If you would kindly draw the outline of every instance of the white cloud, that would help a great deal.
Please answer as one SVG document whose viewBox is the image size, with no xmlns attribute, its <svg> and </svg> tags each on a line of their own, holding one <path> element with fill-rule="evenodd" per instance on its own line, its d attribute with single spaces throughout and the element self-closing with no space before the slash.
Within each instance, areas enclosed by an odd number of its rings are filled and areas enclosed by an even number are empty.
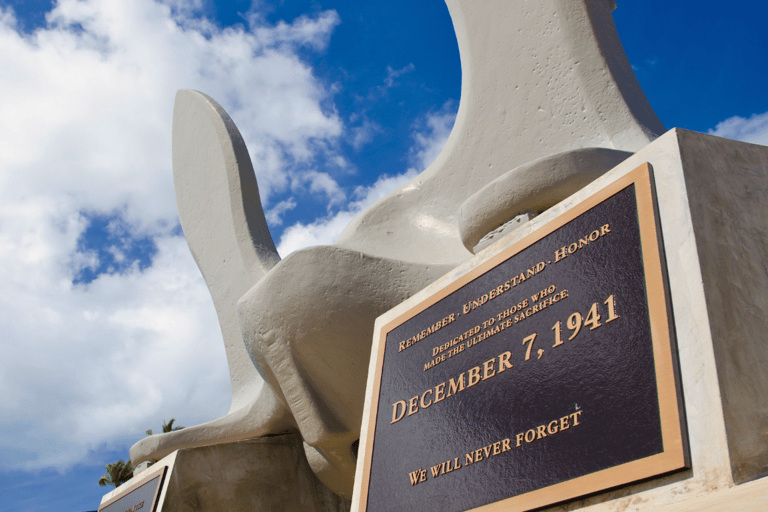
<svg viewBox="0 0 768 512">
<path fill-rule="evenodd" d="M 53 265 L 36 265 L 38 274 L 31 284 L 25 275 L 1 277 L 15 304 L 5 302 L 2 313 L 6 340 L 3 344 L 4 357 L 0 423 L 4 435 L 1 448 L 5 463 L 30 469 L 53 466 L 65 467 L 78 461 L 90 449 L 124 440 L 136 440 L 144 430 L 173 415 L 192 424 L 226 412 L 229 389 L 226 364 L 217 323 L 208 293 L 199 276 L 182 237 L 163 237 L 157 239 L 158 253 L 152 266 L 142 273 L 134 269 L 123 275 L 103 275 L 87 286 L 70 284 Z M 75 228 L 61 235 L 71 241 L 78 235 Z M 25 456 L 13 460 L 19 451 Z"/>
<path fill-rule="evenodd" d="M 449 102 L 444 105 L 440 111 L 426 115 L 422 128 L 414 132 L 413 136 L 416 142 L 412 149 L 412 165 L 420 171 L 427 168 L 438 156 L 447 141 L 455 121 L 456 115 L 456 110 L 453 102 Z"/>
<path fill-rule="evenodd" d="M 408 64 L 408 65 L 400 69 L 394 69 L 387 65 L 387 76 L 384 81 L 387 88 L 391 88 L 399 84 L 395 83 L 395 79 L 402 75 L 412 72 L 415 68 L 412 62 Z"/>
<path fill-rule="evenodd" d="M 417 175 L 415 170 L 411 169 L 404 173 L 394 176 L 381 176 L 371 187 L 358 187 L 355 192 L 357 199 L 349 204 L 341 211 L 327 217 L 318 219 L 311 223 L 297 223 L 285 229 L 278 245 L 278 253 L 283 257 L 298 249 L 316 245 L 328 245 L 333 243 L 352 219 L 366 208 Z"/>
<path fill-rule="evenodd" d="M 266 219 L 270 226 L 280 226 L 283 222 L 282 216 L 287 212 L 293 209 L 297 206 L 295 199 L 291 198 L 280 202 L 265 213 Z"/>
<path fill-rule="evenodd" d="M 358 187 L 355 192 L 356 199 L 339 212 L 316 220 L 311 223 L 297 223 L 285 229 L 278 245 L 278 252 L 284 257 L 296 250 L 315 245 L 325 245 L 333 243 L 353 218 L 372 204 L 415 177 L 432 163 L 445 145 L 455 120 L 455 111 L 452 103 L 448 103 L 438 112 L 426 115 L 413 135 L 414 143 L 411 149 L 411 165 L 406 172 L 393 176 L 381 176 L 371 187 Z"/>
<path fill-rule="evenodd" d="M 314 193 L 321 193 L 327 196 L 329 202 L 329 206 L 342 201 L 345 199 L 345 195 L 338 183 L 326 173 L 315 171 L 309 171 L 305 174 L 305 178 L 309 183 L 310 191 Z"/>
<path fill-rule="evenodd" d="M 221 31 L 209 26 L 207 34 L 175 24 L 167 6 L 150 1 L 63 0 L 49 16 L 50 27 L 23 38 L 7 23 L 0 28 L 1 66 L 0 91 L 4 92 L 4 139 L 0 141 L 0 158 L 14 169 L 34 169 L 34 176 L 19 184 L 26 190 L 68 191 L 80 205 L 102 211 L 127 203 L 126 217 L 145 224 L 160 219 L 171 220 L 176 215 L 170 174 L 158 171 L 170 167 L 170 130 L 173 96 L 179 87 L 200 89 L 223 103 L 242 131 L 252 155 L 264 203 L 275 191 L 284 190 L 296 162 L 307 164 L 317 155 L 317 140 L 333 141 L 342 131 L 343 125 L 336 115 L 321 108 L 330 95 L 313 77 L 311 69 L 295 55 L 295 48 L 321 33 L 314 45 L 320 47 L 327 38 L 320 29 L 328 31 L 339 21 L 335 12 L 323 13 L 314 21 L 301 17 L 294 26 L 259 27 L 254 35 L 235 28 Z"/>
<path fill-rule="evenodd" d="M 338 237 L 346 226 L 359 212 L 357 209 L 349 209 L 337 213 L 324 219 L 318 219 L 312 223 L 306 224 L 299 222 L 285 229 L 281 237 L 280 242 L 277 247 L 278 252 L 283 258 L 295 251 L 306 247 L 332 244 Z"/>
<path fill-rule="evenodd" d="M 739 116 L 733 116 L 717 124 L 714 129 L 709 130 L 710 134 L 726 138 L 768 146 L 768 112 L 760 114 L 755 114 L 748 118 L 744 118 Z"/>
<path fill-rule="evenodd" d="M 264 26 L 259 17 L 250 17 L 250 24 L 257 38 L 265 44 L 271 45 L 280 44 L 288 44 L 292 46 L 305 45 L 312 47 L 316 50 L 322 50 L 328 45 L 333 28 L 338 24 L 339 20 L 335 12 L 328 11 L 316 19 L 306 16 L 302 16 L 290 23 L 279 21 L 276 26 Z"/>
<path fill-rule="evenodd" d="M 355 150 L 359 150 L 366 144 L 371 141 L 376 134 L 381 131 L 381 127 L 377 124 L 367 119 L 364 119 L 361 125 L 350 129 L 351 139 L 350 143 Z"/>
<path fill-rule="evenodd" d="M 344 197 L 331 175 L 306 177 L 316 159 L 345 164 L 334 148 L 345 127 L 329 106 L 332 92 L 315 78 L 310 67 L 297 56 L 299 48 L 322 51 L 339 19 L 332 10 L 274 26 L 255 20 L 251 28 L 220 28 L 192 15 L 201 5 L 200 1 L 104 0 L 60 0 L 47 18 L 49 25 L 30 34 L 21 33 L 9 9 L 0 8 L 0 93 L 3 98 L 0 132 L 0 317 L 2 324 L 0 371 L 0 469 L 17 468 L 67 467 L 83 459 L 89 450 L 124 440 L 132 441 L 171 416 L 187 426 L 224 414 L 229 406 L 229 381 L 221 336 L 209 295 L 182 237 L 176 235 L 177 218 L 170 163 L 172 100 L 178 87 L 196 88 L 219 100 L 237 122 L 250 149 L 265 203 L 300 180 L 338 202 Z M 105 231 L 126 243 L 111 241 L 99 251 L 82 242 L 93 214 L 115 218 Z M 71 284 L 80 269 L 99 269 L 100 259 L 108 255 L 127 267 L 84 284 Z M 130 252 L 131 242 L 149 236 L 157 249 L 150 266 L 142 270 Z"/>
</svg>

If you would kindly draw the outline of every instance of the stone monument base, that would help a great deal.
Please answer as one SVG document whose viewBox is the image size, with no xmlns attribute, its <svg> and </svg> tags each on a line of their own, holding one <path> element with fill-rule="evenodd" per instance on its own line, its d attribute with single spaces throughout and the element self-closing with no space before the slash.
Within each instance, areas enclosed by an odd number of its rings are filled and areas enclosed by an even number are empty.
<svg viewBox="0 0 768 512">
<path fill-rule="evenodd" d="M 720 512 L 727 511 L 750 512 L 760 512 L 768 510 L 768 479 L 764 478 L 759 480 L 732 487 L 720 489 L 703 496 L 660 508 L 655 508 L 654 504 L 644 505 L 638 502 L 634 508 L 643 508 L 660 512 Z"/>
<path fill-rule="evenodd" d="M 100 511 L 109 502 L 122 495 L 128 496 L 131 491 L 167 467 L 158 501 L 156 512 L 343 512 L 349 511 L 349 503 L 327 489 L 312 472 L 306 460 L 300 439 L 292 433 L 238 442 L 175 451 L 104 497 Z M 120 512 L 136 505 L 126 502 Z"/>
<path fill-rule="evenodd" d="M 674 128 L 570 197 L 527 222 L 377 320 L 376 333 L 413 311 L 432 297 L 468 276 L 479 275 L 481 266 L 537 232 L 645 164 L 650 165 L 659 226 L 670 313 L 669 326 L 677 356 L 675 365 L 682 399 L 679 405 L 684 427 L 683 443 L 689 456 L 684 468 L 675 470 L 655 469 L 656 476 L 633 479 L 620 484 L 606 483 L 603 491 L 579 490 L 564 501 L 547 495 L 548 486 L 513 496 L 514 506 L 497 501 L 472 509 L 486 512 L 519 510 L 612 512 L 623 511 L 660 511 L 667 512 L 734 511 L 747 512 L 768 510 L 768 291 L 768 148 Z M 365 420 L 363 424 L 352 511 L 390 510 L 385 502 L 365 499 L 372 471 L 387 472 L 386 466 L 366 466 L 374 433 Z M 431 479 L 426 476 L 419 483 L 402 477 L 402 495 L 415 501 L 419 487 L 429 489 L 433 496 L 450 492 L 454 475 Z M 364 416 L 369 419 L 379 400 L 370 396 L 377 361 L 372 360 Z M 413 504 L 417 510 L 441 510 L 428 502 Z M 520 339 L 515 339 L 509 350 L 521 351 Z M 649 294 L 650 300 L 662 301 L 666 298 Z M 465 463 L 459 475 L 471 474 Z M 466 367 L 483 363 L 467 359 Z M 394 415 L 392 406 L 382 414 Z M 414 459 L 413 468 L 420 468 L 419 460 Z M 521 364 L 522 356 L 510 362 Z"/>
</svg>

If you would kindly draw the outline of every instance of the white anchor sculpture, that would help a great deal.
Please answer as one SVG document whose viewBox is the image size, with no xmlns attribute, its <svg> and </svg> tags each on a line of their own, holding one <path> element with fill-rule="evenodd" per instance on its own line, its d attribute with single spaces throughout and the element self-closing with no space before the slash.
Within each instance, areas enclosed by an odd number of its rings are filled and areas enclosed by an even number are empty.
<svg viewBox="0 0 768 512">
<path fill-rule="evenodd" d="M 211 292 L 222 329 L 234 392 L 229 413 L 220 419 L 174 432 L 147 437 L 130 448 L 134 464 L 162 457 L 177 449 L 224 443 L 292 431 L 303 439 L 306 456 L 315 474 L 338 495 L 351 496 L 374 319 L 471 256 L 488 241 L 486 235 L 522 213 L 542 211 L 570 195 L 654 139 L 665 130 L 647 102 L 624 53 L 611 16 L 611 0 L 446 0 L 458 39 L 462 68 L 462 91 L 456 123 L 444 150 L 429 168 L 355 218 L 334 245 L 306 248 L 279 259 L 260 204 L 258 188 L 245 144 L 231 119 L 214 100 L 196 91 L 180 90 L 176 98 L 173 127 L 173 166 L 179 212 L 186 239 Z"/>
</svg>

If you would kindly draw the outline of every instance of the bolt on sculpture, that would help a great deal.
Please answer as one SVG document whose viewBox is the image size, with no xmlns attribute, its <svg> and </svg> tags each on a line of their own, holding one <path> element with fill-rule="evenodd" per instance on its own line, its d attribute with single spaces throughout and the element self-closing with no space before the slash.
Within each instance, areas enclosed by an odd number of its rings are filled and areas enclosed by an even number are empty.
<svg viewBox="0 0 768 512">
<path fill-rule="evenodd" d="M 665 130 L 647 102 L 625 56 L 612 19 L 610 0 L 484 0 L 446 0 L 456 30 L 462 65 L 462 93 L 455 125 L 444 150 L 428 169 L 356 217 L 334 245 L 302 249 L 280 260 L 261 209 L 257 183 L 245 144 L 231 119 L 214 100 L 196 91 L 180 90 L 176 98 L 173 127 L 173 167 L 179 214 L 187 241 L 212 295 L 222 329 L 234 393 L 229 414 L 219 419 L 175 432 L 147 437 L 130 448 L 134 464 L 159 458 L 181 448 L 219 444 L 290 431 L 300 433 L 311 468 L 326 485 L 341 496 L 351 496 L 374 319 L 473 255 L 486 235 L 522 213 L 541 211 L 559 202 L 646 145 Z"/>
</svg>

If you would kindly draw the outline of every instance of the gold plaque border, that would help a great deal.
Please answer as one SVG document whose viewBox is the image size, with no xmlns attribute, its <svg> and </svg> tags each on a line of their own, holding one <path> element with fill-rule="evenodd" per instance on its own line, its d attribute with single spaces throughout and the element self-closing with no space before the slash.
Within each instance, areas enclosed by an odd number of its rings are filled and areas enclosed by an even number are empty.
<svg viewBox="0 0 768 512">
<path fill-rule="evenodd" d="M 100 512 L 105 508 L 142 486 L 145 485 L 158 476 L 159 472 L 160 480 L 152 499 L 152 507 L 146 512 L 155 512 L 158 507 L 158 499 L 165 483 L 168 469 L 168 465 L 163 464 L 163 465 L 157 468 L 152 467 L 147 469 L 148 474 L 142 478 L 123 492 L 99 506 L 96 512 Z"/>
<path fill-rule="evenodd" d="M 681 398 L 677 381 L 676 358 L 671 338 L 672 325 L 662 257 L 662 244 L 652 180 L 652 170 L 649 163 L 644 163 L 548 222 L 541 227 L 459 277 L 384 325 L 374 332 L 365 407 L 361 432 L 358 472 L 352 511 L 363 512 L 367 510 L 368 489 L 370 484 L 370 472 L 385 347 L 387 334 L 395 328 L 470 282 L 632 184 L 635 186 L 642 255 L 646 279 L 646 285 L 661 423 L 663 449 L 661 453 L 599 471 L 472 509 L 472 512 L 526 511 L 554 504 L 688 467 L 688 456 L 684 437 Z"/>
</svg>

